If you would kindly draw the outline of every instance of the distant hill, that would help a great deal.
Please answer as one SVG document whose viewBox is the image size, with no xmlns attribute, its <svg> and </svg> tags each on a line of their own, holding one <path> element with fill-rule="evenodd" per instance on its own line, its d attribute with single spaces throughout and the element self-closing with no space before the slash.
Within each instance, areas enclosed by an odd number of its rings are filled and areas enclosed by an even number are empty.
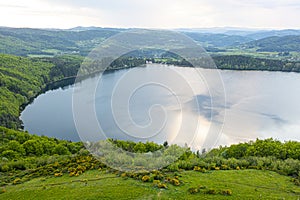
<svg viewBox="0 0 300 200">
<path fill-rule="evenodd" d="M 186 32 L 183 33 L 190 37 L 204 46 L 223 47 L 235 46 L 252 41 L 254 40 L 252 38 L 236 35 L 216 34 L 206 33 Z"/>
<path fill-rule="evenodd" d="M 284 30 L 280 30 L 264 31 L 258 31 L 258 32 L 246 35 L 248 37 L 254 39 L 261 39 L 274 36 L 282 37 L 283 36 L 296 35 L 300 35 L 300 30 L 288 29 Z"/>
<path fill-rule="evenodd" d="M 263 51 L 278 52 L 291 51 L 295 51 L 300 52 L 300 35 L 297 36 L 293 35 L 288 35 L 290 36 L 285 36 L 281 37 L 275 36 L 269 37 L 262 39 L 250 42 L 245 45 L 246 48 L 255 48 L 259 49 L 256 51 Z"/>
<path fill-rule="evenodd" d="M 220 28 L 209 28 L 189 29 L 176 29 L 177 31 L 182 32 L 194 33 L 209 34 L 222 34 L 230 36 L 242 36 L 256 40 L 265 38 L 273 36 L 277 36 L 282 37 L 280 36 L 295 35 L 300 35 L 300 30 L 294 29 L 273 30 L 262 30 L 256 29 L 242 28 L 226 27 Z"/>
<path fill-rule="evenodd" d="M 25 56 L 29 54 L 47 55 L 51 55 L 59 53 L 77 53 L 82 55 L 86 55 L 90 50 L 105 39 L 119 32 L 118 30 L 110 29 L 103 29 L 99 28 L 96 30 L 70 31 L 66 30 L 51 30 L 41 29 L 19 28 L 14 28 L 0 27 L 0 53 L 4 53 Z"/>
<path fill-rule="evenodd" d="M 95 47 L 107 38 L 112 36 L 127 29 L 93 27 L 77 27 L 69 29 L 42 29 L 18 28 L 0 27 L 0 53 L 10 54 L 22 56 L 27 56 L 31 55 L 36 56 L 53 56 L 63 54 L 77 54 L 85 56 Z M 249 29 L 244 29 L 216 28 L 214 29 L 178 29 L 178 31 L 190 37 L 201 44 L 207 51 L 214 52 L 225 51 L 223 50 L 229 47 L 233 47 L 242 46 L 246 48 L 256 48 L 260 51 L 299 51 L 299 44 L 300 30 L 291 30 L 260 31 Z"/>
<path fill-rule="evenodd" d="M 72 28 L 64 30 L 66 31 L 87 31 L 91 30 L 104 31 L 115 31 L 119 32 L 124 31 L 129 29 L 121 28 L 116 28 L 102 27 L 98 27 L 92 26 L 88 27 L 79 26 Z"/>
</svg>

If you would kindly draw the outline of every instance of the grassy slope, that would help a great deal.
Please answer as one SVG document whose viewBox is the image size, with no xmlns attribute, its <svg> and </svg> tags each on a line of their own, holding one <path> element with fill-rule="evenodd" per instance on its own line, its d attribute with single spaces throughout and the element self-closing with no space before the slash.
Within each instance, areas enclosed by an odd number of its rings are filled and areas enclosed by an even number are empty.
<svg viewBox="0 0 300 200">
<path fill-rule="evenodd" d="M 151 183 L 145 183 L 132 179 L 126 179 L 107 173 L 94 170 L 85 173 L 79 177 L 70 177 L 66 175 L 62 177 L 37 178 L 25 183 L 18 185 L 6 187 L 6 192 L 0 195 L 0 199 L 93 199 L 296 199 L 300 198 L 300 187 L 295 185 L 290 181 L 290 177 L 282 176 L 274 172 L 267 171 L 247 170 L 213 171 L 210 173 L 203 173 L 192 171 L 184 171 L 180 173 L 181 179 L 184 183 L 182 186 L 173 186 L 168 183 L 168 189 L 158 189 L 153 187 Z M 186 191 L 191 187 L 196 187 L 200 185 L 218 190 L 225 189 L 229 189 L 233 192 L 232 196 L 210 195 L 201 193 L 195 194 L 190 194 Z"/>
</svg>

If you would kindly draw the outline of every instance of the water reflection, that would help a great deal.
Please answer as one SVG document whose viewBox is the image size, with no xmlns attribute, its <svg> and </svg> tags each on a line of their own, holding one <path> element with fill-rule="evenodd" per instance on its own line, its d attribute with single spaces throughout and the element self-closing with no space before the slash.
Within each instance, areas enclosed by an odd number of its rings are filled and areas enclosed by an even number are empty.
<svg viewBox="0 0 300 200">
<path fill-rule="evenodd" d="M 129 106 L 121 104 L 124 97 L 120 92 L 116 102 L 119 111 L 118 116 L 121 120 L 116 124 L 111 106 L 111 97 L 115 85 L 128 70 L 121 70 L 105 74 L 97 89 L 96 96 L 96 110 L 98 119 L 107 137 L 111 137 L 126 140 L 143 140 L 136 137 L 144 134 L 150 140 L 161 143 L 167 140 L 176 143 L 183 144 L 192 138 L 194 148 L 201 148 L 204 141 L 216 137 L 210 135 L 209 130 L 214 129 L 216 124 L 223 127 L 222 132 L 216 145 L 234 143 L 251 139 L 271 137 L 282 140 L 300 140 L 300 108 L 298 104 L 300 100 L 300 74 L 290 73 L 268 72 L 224 71 L 220 72 L 224 81 L 226 92 L 226 107 L 218 98 L 218 91 L 208 91 L 204 83 L 195 76 L 194 69 L 188 68 L 157 66 L 148 66 L 141 68 L 136 68 L 128 78 L 136 81 L 148 79 L 154 76 L 158 79 L 165 77 L 166 81 L 175 82 L 178 90 L 177 94 L 182 104 L 178 105 L 178 101 L 170 91 L 165 88 L 148 85 L 138 89 L 127 102 Z M 23 111 L 21 117 L 27 130 L 32 133 L 41 134 L 71 140 L 79 140 L 75 127 L 72 114 L 72 97 L 73 87 L 46 92 L 35 99 L 36 100 Z M 195 90 L 193 96 L 187 95 L 185 87 L 180 88 L 182 82 L 174 80 L 171 75 L 167 76 L 168 68 L 178 70 Z M 82 83 L 87 89 L 83 95 L 89 95 L 89 83 L 94 81 L 95 77 L 83 81 Z M 190 122 L 199 120 L 199 125 L 196 129 L 196 134 L 194 134 L 195 127 L 189 126 Z M 134 86 L 123 84 L 119 91 L 124 91 Z M 131 120 L 140 127 L 141 133 L 132 127 Z M 93 128 L 86 124 L 86 132 L 94 132 Z M 163 125 L 158 135 L 155 127 Z M 214 92 L 216 99 L 212 101 L 210 92 Z M 94 138 L 105 139 L 95 132 Z M 127 107 L 130 111 L 130 122 L 128 116 Z M 121 131 L 125 127 L 128 133 Z M 90 116 L 81 116 L 85 119 Z M 222 123 L 225 115 L 225 124 Z M 87 104 L 94 101 L 86 101 Z"/>
</svg>

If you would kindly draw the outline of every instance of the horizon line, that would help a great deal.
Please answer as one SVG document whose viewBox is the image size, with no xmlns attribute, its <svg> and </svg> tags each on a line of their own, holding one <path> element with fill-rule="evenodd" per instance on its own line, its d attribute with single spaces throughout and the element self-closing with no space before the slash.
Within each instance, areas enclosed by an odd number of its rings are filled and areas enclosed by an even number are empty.
<svg viewBox="0 0 300 200">
<path fill-rule="evenodd" d="M 80 25 L 72 27 L 68 27 L 64 28 L 60 27 L 40 27 L 20 26 L 5 26 L 0 25 L 0 28 L 6 28 L 25 29 L 48 29 L 65 30 L 69 30 L 79 28 L 91 28 L 110 29 L 153 29 L 172 30 L 211 30 L 215 29 L 215 30 L 219 29 L 220 30 L 224 29 L 242 31 L 258 31 L 263 30 L 270 31 L 274 30 L 278 31 L 283 30 L 300 30 L 300 28 L 296 27 L 294 28 L 288 27 L 290 28 L 283 28 L 276 27 L 278 28 L 272 27 L 248 27 L 228 26 L 223 26 L 203 27 L 182 27 L 172 28 L 144 27 L 128 27 L 100 26 L 92 26 L 94 25 L 88 26 L 84 26 Z"/>
</svg>

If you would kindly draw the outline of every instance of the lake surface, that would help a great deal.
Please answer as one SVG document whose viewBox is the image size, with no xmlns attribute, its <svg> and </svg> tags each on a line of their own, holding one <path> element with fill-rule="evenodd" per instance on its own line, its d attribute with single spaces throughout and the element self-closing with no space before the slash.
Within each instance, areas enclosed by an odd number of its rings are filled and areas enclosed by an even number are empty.
<svg viewBox="0 0 300 200">
<path fill-rule="evenodd" d="M 74 85 L 46 92 L 38 96 L 32 104 L 28 105 L 21 114 L 25 129 L 32 133 L 76 141 L 85 138 L 81 130 L 86 130 L 91 137 L 98 139 L 109 137 L 126 140 L 144 141 L 149 140 L 161 143 L 167 140 L 172 143 L 189 144 L 197 149 L 205 146 L 204 141 L 211 140 L 209 144 L 218 145 L 226 145 L 258 138 L 267 138 L 271 137 L 281 140 L 295 140 L 300 141 L 300 74 L 292 73 L 252 71 L 219 71 L 218 75 L 222 78 L 225 90 L 217 84 L 212 87 L 212 80 L 216 78 L 216 70 L 205 69 L 200 73 L 205 77 L 199 78 L 194 68 L 187 68 L 152 64 L 144 67 L 120 70 L 103 74 L 95 91 L 89 97 L 88 92 L 91 85 L 98 81 L 99 77 L 92 77 Z M 88 123 L 90 117 L 83 110 L 74 114 L 73 96 L 74 88 L 88 88 L 81 93 L 86 97 L 82 99 L 82 105 L 94 104 L 95 114 L 103 133 L 98 137 L 98 130 Z M 78 134 L 74 120 L 74 116 L 82 116 L 82 120 L 86 120 Z M 95 98 L 94 102 L 89 102 L 89 98 Z M 195 127 L 195 119 L 200 123 Z M 165 80 L 162 84 L 158 83 L 159 80 Z M 219 134 L 212 135 L 213 130 Z M 178 79 L 173 78 L 179 74 Z M 190 86 L 191 90 L 184 88 Z M 222 101 L 226 98 L 226 104 Z M 206 78 L 211 80 L 206 82 Z M 140 86 L 135 88 L 136 84 Z"/>
</svg>

